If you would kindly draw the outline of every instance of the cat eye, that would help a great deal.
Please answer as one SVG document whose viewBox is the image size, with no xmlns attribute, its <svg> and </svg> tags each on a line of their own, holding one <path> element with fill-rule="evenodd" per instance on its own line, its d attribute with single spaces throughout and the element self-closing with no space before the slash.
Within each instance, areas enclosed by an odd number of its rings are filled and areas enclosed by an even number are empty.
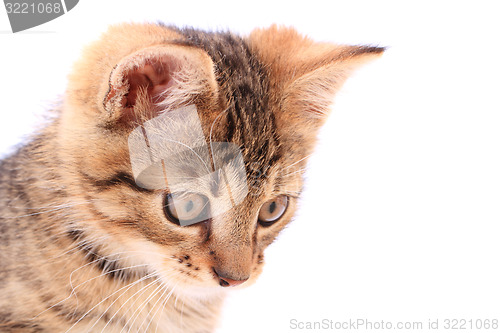
<svg viewBox="0 0 500 333">
<path fill-rule="evenodd" d="M 280 219 L 284 214 L 288 206 L 288 202 L 289 200 L 287 195 L 281 195 L 277 197 L 264 203 L 261 208 L 258 216 L 259 224 L 265 227 L 267 227 L 271 225 Z"/>
<path fill-rule="evenodd" d="M 169 194 L 165 197 L 164 208 L 164 213 L 168 220 L 175 224 L 184 226 L 193 224 L 205 220 L 207 216 L 208 206 L 208 199 L 203 195 L 195 193 L 183 193 L 181 194 Z"/>
</svg>

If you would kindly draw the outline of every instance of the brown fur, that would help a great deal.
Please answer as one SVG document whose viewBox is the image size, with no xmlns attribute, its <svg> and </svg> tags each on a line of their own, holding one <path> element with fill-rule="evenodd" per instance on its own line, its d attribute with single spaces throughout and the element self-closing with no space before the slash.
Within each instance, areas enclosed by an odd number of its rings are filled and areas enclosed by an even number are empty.
<svg viewBox="0 0 500 333">
<path fill-rule="evenodd" d="M 167 332 L 210 332 L 214 330 L 227 288 L 221 287 L 213 269 L 233 280 L 249 279 L 243 286 L 251 284 L 261 272 L 264 250 L 292 218 L 302 186 L 302 172 L 313 147 L 317 131 L 326 118 L 332 98 L 352 70 L 381 53 L 382 48 L 316 43 L 288 28 L 273 27 L 254 31 L 249 37 L 243 38 L 227 33 L 212 33 L 154 25 L 125 24 L 113 27 L 86 50 L 70 76 L 68 88 L 61 106 L 55 110 L 55 120 L 15 154 L 2 161 L 0 170 L 0 332 L 111 332 L 156 330 Z M 187 227 L 180 227 L 168 221 L 163 214 L 163 200 L 166 190 L 147 190 L 136 185 L 132 176 L 127 139 L 133 127 L 159 114 L 186 104 L 196 104 L 207 139 L 213 127 L 213 141 L 229 141 L 241 147 L 247 171 L 249 192 L 244 201 L 233 209 L 208 221 Z M 289 195 L 289 207 L 279 221 L 268 227 L 258 226 L 257 216 L 263 203 L 281 194 Z"/>
</svg>

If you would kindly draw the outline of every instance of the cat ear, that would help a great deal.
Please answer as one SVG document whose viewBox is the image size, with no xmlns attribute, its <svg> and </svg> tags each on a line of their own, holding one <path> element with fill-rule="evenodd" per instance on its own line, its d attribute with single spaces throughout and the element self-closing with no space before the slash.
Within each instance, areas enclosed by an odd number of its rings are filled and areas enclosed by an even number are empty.
<svg viewBox="0 0 500 333">
<path fill-rule="evenodd" d="M 369 46 L 350 46 L 325 43 L 316 43 L 309 39 L 300 35 L 293 28 L 282 28 L 273 26 L 268 29 L 254 31 L 249 38 L 251 44 L 271 72 L 271 84 L 281 94 L 280 101 L 280 110 L 276 116 L 278 122 L 285 124 L 299 122 L 309 127 L 319 127 L 327 117 L 335 93 L 339 90 L 351 73 L 363 64 L 381 55 L 385 48 Z"/>
<path fill-rule="evenodd" d="M 326 54 L 324 59 L 305 65 L 306 71 L 298 77 L 294 75 L 288 82 L 288 85 L 284 88 L 282 101 L 283 109 L 289 112 L 296 112 L 295 116 L 315 127 L 323 124 L 330 112 L 330 108 L 335 95 L 340 89 L 350 75 L 358 68 L 365 63 L 377 57 L 383 52 L 383 48 L 366 46 L 344 46 L 338 51 Z"/>
<path fill-rule="evenodd" d="M 212 93 L 217 89 L 216 81 L 213 72 L 213 65 L 209 57 L 197 50 L 188 47 L 175 45 L 157 46 L 145 48 L 125 57 L 115 66 L 110 74 L 107 88 L 102 100 L 103 107 L 110 120 L 126 123 L 137 123 L 154 117 L 161 113 L 187 104 L 194 103 L 200 96 Z"/>
</svg>

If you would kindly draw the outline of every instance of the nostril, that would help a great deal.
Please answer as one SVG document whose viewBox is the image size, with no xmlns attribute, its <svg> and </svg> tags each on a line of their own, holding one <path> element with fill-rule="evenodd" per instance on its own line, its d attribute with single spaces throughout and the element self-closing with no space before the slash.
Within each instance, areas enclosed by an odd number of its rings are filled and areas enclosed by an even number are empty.
<svg viewBox="0 0 500 333">
<path fill-rule="evenodd" d="M 221 278 L 219 278 L 219 282 L 222 287 L 225 287 L 230 286 L 229 282 L 228 282 L 225 280 Z"/>
<path fill-rule="evenodd" d="M 238 280 L 228 278 L 228 277 L 221 274 L 214 268 L 213 270 L 219 281 L 219 284 L 223 287 L 230 287 L 239 285 L 243 283 L 248 280 L 248 277 L 242 279 L 238 279 Z"/>
<path fill-rule="evenodd" d="M 236 280 L 225 278 L 219 278 L 219 284 L 223 287 L 231 287 L 239 285 L 243 283 L 249 279 L 247 278 L 240 280 Z"/>
</svg>

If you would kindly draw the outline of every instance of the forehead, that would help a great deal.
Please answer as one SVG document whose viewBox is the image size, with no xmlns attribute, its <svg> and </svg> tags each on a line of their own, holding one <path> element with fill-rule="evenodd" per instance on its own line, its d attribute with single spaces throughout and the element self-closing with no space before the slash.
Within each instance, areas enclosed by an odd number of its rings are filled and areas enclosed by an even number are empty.
<svg viewBox="0 0 500 333">
<path fill-rule="evenodd" d="M 213 135 L 220 141 L 232 142 L 241 148 L 245 163 L 258 163 L 263 167 L 272 165 L 280 158 L 280 142 L 273 113 L 270 104 L 270 92 L 269 75 L 265 68 L 251 51 L 246 40 L 228 33 L 208 33 L 190 29 L 186 29 L 179 32 L 187 38 L 187 43 L 195 47 L 202 48 L 212 58 L 221 94 L 227 104 L 224 110 L 220 110 L 221 114 L 218 122 L 224 126 L 213 126 Z"/>
<path fill-rule="evenodd" d="M 240 146 L 230 142 L 215 142 L 205 136 L 197 109 L 195 105 L 190 105 L 163 113 L 156 117 L 145 122 L 133 130 L 128 137 L 128 145 L 133 174 L 139 186 L 152 190 L 159 190 L 168 188 L 170 192 L 194 192 L 203 193 L 208 197 L 216 198 L 229 191 L 236 201 L 241 201 L 248 193 L 246 164 L 243 155 L 244 151 Z"/>
</svg>

